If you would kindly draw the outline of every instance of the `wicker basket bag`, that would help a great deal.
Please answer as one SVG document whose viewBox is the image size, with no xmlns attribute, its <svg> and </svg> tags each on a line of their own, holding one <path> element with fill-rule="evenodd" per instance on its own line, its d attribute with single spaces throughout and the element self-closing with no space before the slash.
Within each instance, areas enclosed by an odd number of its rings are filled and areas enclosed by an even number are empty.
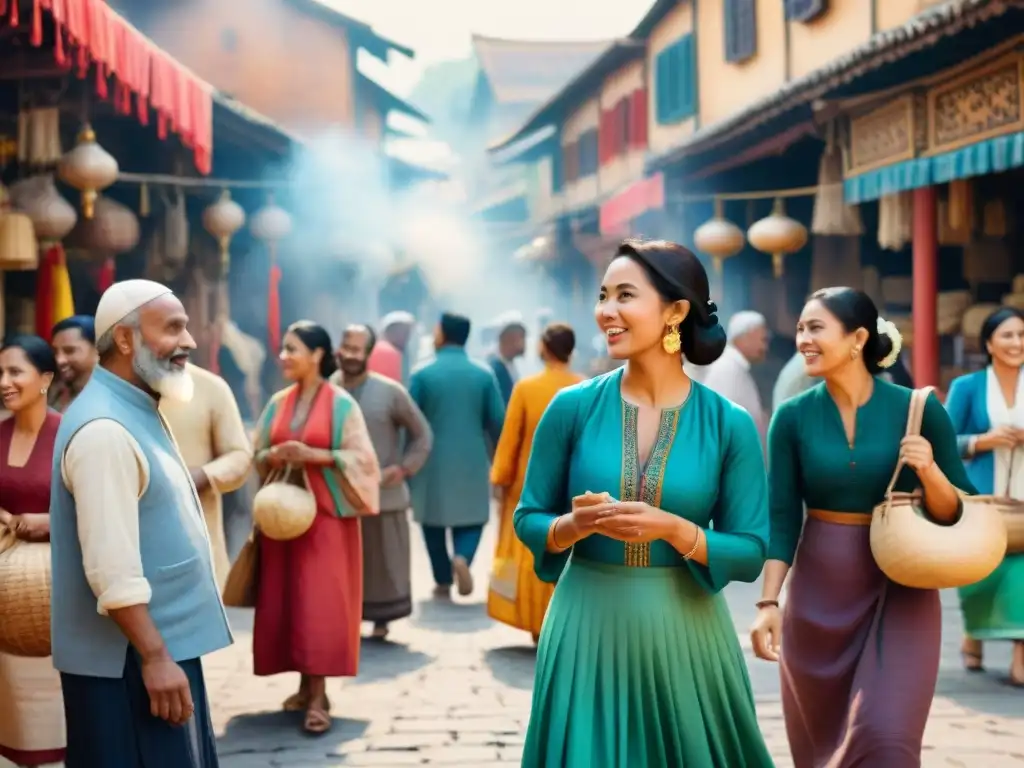
<svg viewBox="0 0 1024 768">
<path fill-rule="evenodd" d="M 979 503 L 989 504 L 997 510 L 1005 523 L 1007 534 L 1007 554 L 1018 554 L 1024 552 L 1024 501 L 1012 498 L 1010 493 L 1016 448 L 1011 451 L 1009 464 L 1010 470 L 1008 474 L 1006 492 L 1002 495 L 984 495 L 973 498 Z"/>
<path fill-rule="evenodd" d="M 50 544 L 20 541 L 7 526 L 0 525 L 0 652 L 21 657 L 46 657 L 51 655 L 50 607 L 51 595 L 51 575 Z"/>
<path fill-rule="evenodd" d="M 255 495 L 253 501 L 253 523 L 261 534 L 278 541 L 287 541 L 295 539 L 303 535 L 312 527 L 317 511 L 316 499 L 306 487 L 289 482 L 297 471 L 302 478 L 302 471 L 293 466 L 289 466 L 271 471 L 262 487 Z"/>
<path fill-rule="evenodd" d="M 905 463 L 898 462 L 882 503 L 875 507 L 870 528 L 870 543 L 873 556 L 880 569 L 893 582 L 908 587 L 924 589 L 941 589 L 965 586 L 983 580 L 998 567 L 1006 553 L 1007 528 L 997 506 L 977 497 L 961 495 L 963 509 L 960 519 L 952 525 L 940 525 L 929 520 L 922 508 L 921 492 L 902 493 L 892 490 Z M 931 387 L 915 390 L 911 399 L 906 431 L 907 436 L 919 436 L 926 401 L 932 391 Z"/>
</svg>

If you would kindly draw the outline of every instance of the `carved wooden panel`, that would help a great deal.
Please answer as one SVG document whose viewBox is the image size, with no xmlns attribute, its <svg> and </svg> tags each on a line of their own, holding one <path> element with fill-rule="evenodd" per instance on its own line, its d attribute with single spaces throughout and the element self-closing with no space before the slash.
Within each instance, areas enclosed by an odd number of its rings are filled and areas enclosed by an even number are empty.
<svg viewBox="0 0 1024 768">
<path fill-rule="evenodd" d="M 931 89 L 928 95 L 929 139 L 928 152 L 932 154 L 951 151 L 982 140 L 1024 129 L 1024 57 L 1015 55 L 974 70 Z"/>
<path fill-rule="evenodd" d="M 913 158 L 916 144 L 915 113 L 913 95 L 907 94 L 865 114 L 850 118 L 850 148 L 847 175 L 854 175 L 876 168 Z"/>
</svg>

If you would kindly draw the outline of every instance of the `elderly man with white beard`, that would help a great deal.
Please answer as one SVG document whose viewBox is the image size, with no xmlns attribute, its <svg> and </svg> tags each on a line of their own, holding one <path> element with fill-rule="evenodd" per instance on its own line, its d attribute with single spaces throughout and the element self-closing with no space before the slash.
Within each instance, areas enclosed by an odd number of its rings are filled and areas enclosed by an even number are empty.
<svg viewBox="0 0 1024 768">
<path fill-rule="evenodd" d="M 95 319 L 99 364 L 82 392 L 66 411 L 56 439 L 51 497 L 52 615 L 53 663 L 61 674 L 67 729 L 66 768 L 217 768 L 216 748 L 200 657 L 230 645 L 232 638 L 215 579 L 210 544 L 199 499 L 191 475 L 158 409 L 161 399 L 190 400 L 193 386 L 185 365 L 196 344 L 188 331 L 184 307 L 167 287 L 144 279 L 117 283 L 102 295 Z"/>
</svg>

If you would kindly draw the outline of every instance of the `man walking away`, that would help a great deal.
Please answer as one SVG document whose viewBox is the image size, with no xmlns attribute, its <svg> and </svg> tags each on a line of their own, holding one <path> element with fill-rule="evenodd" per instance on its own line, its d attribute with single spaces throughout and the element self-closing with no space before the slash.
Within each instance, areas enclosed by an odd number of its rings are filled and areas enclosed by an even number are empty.
<svg viewBox="0 0 1024 768">
<path fill-rule="evenodd" d="M 217 582 L 222 591 L 230 568 L 225 532 L 222 495 L 241 489 L 247 479 L 253 456 L 252 448 L 234 396 L 227 382 L 219 376 L 189 363 L 186 369 L 194 382 L 195 392 L 190 404 L 163 398 L 159 408 L 167 422 L 188 467 L 200 499 L 210 539 Z"/>
<path fill-rule="evenodd" d="M 435 331 L 436 359 L 415 372 L 411 378 L 410 394 L 425 416 L 434 434 L 434 446 L 423 470 L 412 479 L 411 488 L 414 519 L 421 524 L 436 584 L 435 595 L 442 598 L 450 596 L 453 579 L 460 595 L 469 595 L 474 588 L 470 568 L 490 511 L 489 471 L 492 449 L 499 439 L 504 419 L 504 404 L 493 373 L 485 366 L 470 359 L 464 349 L 472 328 L 468 317 L 445 313 Z M 452 539 L 450 551 L 448 540 L 449 531 Z"/>
<path fill-rule="evenodd" d="M 157 407 L 162 399 L 190 400 L 193 385 L 185 366 L 194 345 L 182 303 L 164 286 L 144 279 L 115 283 L 101 298 L 95 319 L 100 363 L 85 389 L 66 411 L 56 438 L 50 512 L 51 522 L 53 664 L 61 674 L 67 729 L 66 768 L 217 768 L 218 759 L 200 657 L 230 645 L 232 638 L 214 575 L 210 546 L 199 500 L 192 478 Z"/>
<path fill-rule="evenodd" d="M 517 316 L 501 319 L 496 323 L 497 333 L 497 351 L 489 357 L 488 362 L 496 378 L 505 406 L 510 401 L 512 389 L 519 377 L 516 367 L 515 360 L 525 354 L 526 334 L 526 328 L 521 319 Z"/>
<path fill-rule="evenodd" d="M 77 315 L 62 320 L 53 327 L 51 336 L 52 344 L 58 367 L 59 383 L 51 388 L 49 403 L 51 407 L 62 413 L 78 395 L 88 382 L 98 361 L 95 345 L 95 328 L 93 316 Z"/>
<path fill-rule="evenodd" d="M 763 362 L 768 351 L 769 335 L 765 316 L 753 311 L 743 311 L 735 314 L 730 320 L 727 327 L 728 344 L 721 357 L 706 368 L 702 381 L 704 385 L 748 411 L 756 423 L 764 446 L 768 419 L 763 407 L 757 384 L 751 373 L 751 366 Z"/>
<path fill-rule="evenodd" d="M 411 343 L 416 320 L 410 313 L 397 311 L 385 316 L 381 322 L 381 331 L 382 337 L 375 346 L 368 362 L 368 369 L 407 386 L 411 369 L 417 352 Z"/>
<path fill-rule="evenodd" d="M 375 346 L 376 338 L 371 328 L 365 325 L 351 325 L 344 331 L 338 355 L 343 385 L 360 406 L 381 468 L 380 515 L 362 519 L 363 575 L 363 620 L 374 622 L 373 637 L 381 640 L 387 636 L 389 623 L 412 614 L 410 564 L 409 508 L 410 498 L 407 480 L 419 472 L 429 456 L 433 440 L 431 429 L 424 416 L 401 384 L 367 369 L 367 361 Z"/>
</svg>

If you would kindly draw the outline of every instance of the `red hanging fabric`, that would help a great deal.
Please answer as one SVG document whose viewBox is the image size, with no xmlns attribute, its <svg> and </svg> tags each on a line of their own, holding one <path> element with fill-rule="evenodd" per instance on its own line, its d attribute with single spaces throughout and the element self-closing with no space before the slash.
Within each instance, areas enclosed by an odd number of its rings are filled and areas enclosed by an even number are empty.
<svg viewBox="0 0 1024 768">
<path fill-rule="evenodd" d="M 108 257 L 100 266 L 97 272 L 96 279 L 96 287 L 101 296 L 115 281 L 116 265 L 114 257 Z"/>
<path fill-rule="evenodd" d="M 59 258 L 59 245 L 50 246 L 42 255 L 37 270 L 35 316 L 36 335 L 48 341 L 51 340 L 55 304 L 53 272 Z"/>
<path fill-rule="evenodd" d="M 268 332 L 268 342 L 270 354 L 276 357 L 280 350 L 281 342 L 281 319 L 279 287 L 282 277 L 281 269 L 276 263 L 272 263 L 270 268 L 267 312 Z"/>
</svg>

